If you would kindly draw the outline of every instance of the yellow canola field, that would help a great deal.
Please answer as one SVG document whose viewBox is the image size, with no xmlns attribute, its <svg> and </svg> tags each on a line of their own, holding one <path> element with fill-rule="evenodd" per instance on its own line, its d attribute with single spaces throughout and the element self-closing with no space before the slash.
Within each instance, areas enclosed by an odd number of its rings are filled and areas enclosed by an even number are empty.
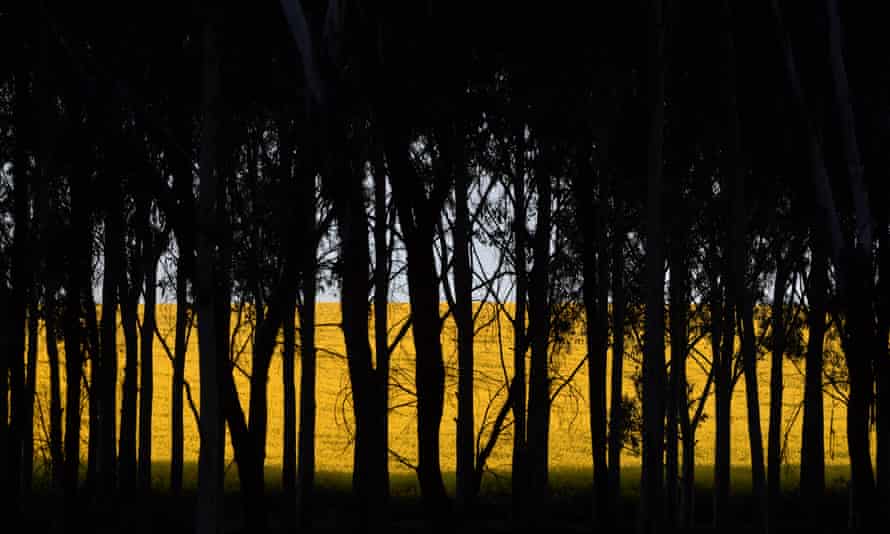
<svg viewBox="0 0 890 534">
<path fill-rule="evenodd" d="M 317 331 L 318 357 L 316 459 L 319 471 L 349 471 L 353 468 L 350 431 L 353 427 L 343 335 L 340 326 L 339 303 L 320 303 L 317 308 Z M 490 305 L 480 312 L 476 328 L 485 325 L 476 336 L 476 382 L 475 399 L 477 428 L 493 419 L 505 398 L 504 375 L 512 376 L 512 328 L 503 313 L 499 319 Z M 590 422 L 586 394 L 588 388 L 587 365 L 582 365 L 570 384 L 562 389 L 553 406 L 550 441 L 550 468 L 583 468 L 591 466 Z M 391 389 L 390 447 L 405 461 L 416 462 L 417 453 L 415 411 L 412 398 L 414 349 L 410 329 L 392 356 L 393 378 L 399 385 Z M 161 341 L 155 338 L 152 442 L 154 460 L 170 460 L 170 408 L 172 365 Z M 803 363 L 786 360 L 784 366 L 783 433 L 786 437 L 784 463 L 799 464 L 803 387 Z M 447 471 L 455 470 L 454 442 L 456 427 L 456 330 L 450 317 L 443 330 L 442 341 L 447 371 L 445 411 L 441 427 L 442 468 Z M 278 352 L 273 359 L 268 384 L 268 416 L 267 465 L 281 465 L 283 430 L 283 389 L 282 360 Z M 825 394 L 826 463 L 847 464 L 844 404 Z M 35 421 L 35 454 L 45 454 L 48 428 L 49 376 L 44 334 L 41 329 Z M 740 378 L 732 397 L 732 464 L 749 463 L 744 378 Z M 553 355 L 559 377 L 568 377 L 586 355 L 583 330 L 579 324 L 574 335 L 568 336 L 567 345 Z M 698 465 L 713 464 L 714 415 L 713 394 L 705 405 L 706 419 L 698 429 L 696 456 Z M 200 395 L 197 327 L 190 334 L 185 374 L 196 406 Z M 769 397 L 769 355 L 758 361 L 758 381 L 762 430 L 766 441 Z M 185 462 L 198 460 L 197 424 L 185 398 Z M 509 471 L 512 439 L 509 427 L 493 451 L 488 467 Z M 173 347 L 175 304 L 158 305 L 158 326 L 169 347 Z M 250 373 L 249 328 L 243 327 L 234 337 L 236 347 L 245 349 L 238 359 L 238 368 Z M 624 364 L 624 394 L 634 395 L 632 375 L 637 369 L 639 356 L 629 355 Z M 391 337 L 409 314 L 408 304 L 390 304 Z M 701 392 L 707 376 L 691 359 L 686 370 L 695 393 Z M 236 369 L 236 381 L 245 411 L 249 394 L 247 377 Z M 118 403 L 124 370 L 123 333 L 118 329 L 119 376 Z M 83 407 L 82 453 L 85 458 L 88 411 Z M 704 354 L 710 354 L 710 343 L 706 337 L 695 347 Z M 408 470 L 393 455 L 390 468 L 397 472 Z M 623 462 L 627 465 L 639 464 L 639 458 L 625 452 Z M 300 361 L 298 348 L 295 381 L 299 400 Z M 64 349 L 59 343 L 63 389 L 64 400 Z M 554 378 L 553 389 L 562 384 L 562 378 Z M 227 446 L 227 459 L 233 458 L 230 442 Z M 373 324 L 368 331 L 373 348 Z M 635 348 L 629 337 L 628 350 Z M 233 313 L 232 326 L 239 322 Z"/>
</svg>

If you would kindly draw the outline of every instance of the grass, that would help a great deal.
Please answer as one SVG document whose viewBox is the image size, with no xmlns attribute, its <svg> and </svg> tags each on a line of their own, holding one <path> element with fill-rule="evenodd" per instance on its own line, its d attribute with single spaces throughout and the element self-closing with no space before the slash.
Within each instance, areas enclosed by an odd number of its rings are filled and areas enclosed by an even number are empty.
<svg viewBox="0 0 890 534">
<path fill-rule="evenodd" d="M 352 459 L 352 412 L 338 304 L 320 304 L 317 309 L 318 366 L 316 452 L 319 494 L 335 520 L 339 516 L 349 517 Z M 579 329 L 553 357 L 553 375 L 557 384 L 579 364 L 579 371 L 571 385 L 562 389 L 552 408 L 550 454 L 552 506 L 555 514 L 583 522 L 590 514 L 591 462 L 589 418 L 585 393 L 588 389 L 583 334 Z M 154 404 L 152 433 L 154 488 L 152 507 L 171 510 L 171 517 L 190 523 L 197 475 L 198 436 L 196 422 L 187 403 L 184 409 L 185 435 L 185 500 L 171 498 L 169 490 L 171 364 L 160 340 L 154 341 Z M 503 375 L 512 375 L 512 332 L 507 321 L 490 310 L 481 313 L 478 324 L 489 324 L 476 335 L 476 424 L 479 429 L 504 400 Z M 409 461 L 416 461 L 416 415 L 412 397 L 414 362 L 413 342 L 410 330 L 392 355 L 392 370 L 390 447 Z M 785 438 L 783 476 L 783 510 L 794 517 L 802 415 L 799 408 L 803 395 L 803 378 L 800 364 L 787 358 L 784 364 L 783 434 Z M 827 393 L 824 398 L 825 420 L 826 479 L 833 504 L 845 511 L 845 482 L 848 478 L 844 405 Z M 750 509 L 750 480 L 745 405 L 745 381 L 740 379 L 732 396 L 731 473 L 733 498 L 743 520 Z M 449 493 L 454 491 L 456 392 L 456 337 L 453 320 L 445 321 L 442 338 L 446 370 L 446 405 L 441 427 L 442 468 Z M 280 499 L 283 421 L 281 358 L 274 357 L 268 382 L 268 427 L 266 479 L 270 500 Z M 509 517 L 511 447 L 512 435 L 508 427 L 492 453 L 482 488 L 482 502 L 491 507 L 486 514 L 493 517 Z M 713 397 L 704 404 L 705 419 L 696 433 L 696 481 L 701 525 L 709 522 L 714 434 Z M 393 502 L 400 509 L 396 516 L 417 516 L 419 489 L 413 472 L 393 459 L 390 464 Z M 48 360 L 42 334 L 40 338 L 35 434 L 37 455 L 45 454 L 49 399 Z M 622 456 L 621 515 L 632 523 L 639 492 L 639 458 L 629 455 Z M 249 332 L 237 315 L 233 315 L 232 325 L 243 325 L 234 335 L 238 368 L 250 372 Z M 194 400 L 199 399 L 197 332 L 191 332 L 185 372 Z M 769 357 L 763 357 L 758 366 L 758 387 L 763 417 L 761 427 L 766 430 L 769 394 Z M 227 443 L 226 499 L 238 504 L 237 475 L 230 443 Z M 175 305 L 158 306 L 159 330 L 172 347 Z M 626 396 L 634 392 L 633 375 L 638 367 L 633 339 L 629 337 L 623 391 Z M 694 394 L 699 394 L 707 376 L 691 358 L 686 369 Z M 396 331 L 408 313 L 407 304 L 391 304 L 389 316 Z M 249 395 L 246 374 L 236 371 L 236 382 L 244 407 Z M 119 384 L 124 370 L 124 349 L 119 344 Z M 84 402 L 82 443 L 85 456 L 87 414 Z M 38 494 L 49 495 L 46 484 L 37 479 Z M 710 350 L 706 339 L 695 348 L 704 354 Z M 64 352 L 60 346 L 62 379 L 64 384 Z M 299 360 L 294 378 L 299 396 Z M 238 506 L 227 506 L 227 513 L 237 514 Z"/>
<path fill-rule="evenodd" d="M 352 414 L 342 332 L 338 304 L 318 304 L 317 340 L 319 347 L 317 397 L 316 462 L 320 471 L 350 471 Z M 563 389 L 552 406 L 550 458 L 553 469 L 590 466 L 591 458 L 587 404 L 587 367 L 582 363 L 586 351 L 582 332 L 567 337 L 567 342 L 554 356 L 553 374 L 557 385 L 581 363 L 572 385 Z M 480 315 L 479 324 L 488 323 L 476 336 L 476 428 L 492 418 L 505 398 L 503 373 L 512 374 L 511 328 L 502 316 L 500 334 L 496 322 L 497 318 L 492 309 Z M 393 353 L 392 370 L 394 385 L 391 390 L 390 446 L 404 458 L 416 462 L 416 420 L 413 395 L 413 342 L 410 331 Z M 152 443 L 154 459 L 164 461 L 170 458 L 170 390 L 172 366 L 159 339 L 155 341 Z M 456 351 L 454 323 L 446 320 L 442 336 L 446 370 L 446 402 L 441 428 L 442 469 L 455 470 L 454 450 L 456 407 Z M 799 364 L 786 359 L 784 373 L 783 435 L 785 439 L 785 463 L 799 462 L 803 378 Z M 281 358 L 274 357 L 268 382 L 268 432 L 266 457 L 269 464 L 281 464 L 283 429 L 282 383 Z M 826 463 L 844 465 L 848 462 L 845 444 L 845 407 L 831 395 L 825 394 Z M 745 405 L 745 381 L 739 380 L 732 397 L 731 462 L 741 466 L 749 462 Z M 40 336 L 35 434 L 39 454 L 47 436 L 49 396 L 49 378 L 44 336 Z M 696 462 L 703 465 L 713 460 L 714 426 L 712 395 L 704 405 L 705 418 L 697 432 Z M 197 333 L 192 332 L 188 347 L 186 378 L 196 403 L 199 396 Z M 184 409 L 185 461 L 196 461 L 198 452 L 197 425 L 187 402 Z M 249 332 L 242 317 L 233 316 L 233 325 L 242 325 L 235 335 L 239 368 L 250 373 Z M 507 427 L 490 458 L 488 467 L 496 471 L 509 469 L 511 433 Z M 762 428 L 766 429 L 769 397 L 769 358 L 765 357 L 758 367 Z M 167 341 L 166 346 L 172 346 L 175 305 L 158 306 L 159 329 Z M 639 365 L 634 355 L 634 344 L 629 337 L 623 394 L 630 395 L 634 391 L 633 374 Z M 707 376 L 691 358 L 686 370 L 695 395 L 700 392 Z M 409 312 L 406 304 L 390 304 L 391 325 L 396 330 Z M 244 407 L 250 394 L 246 375 L 236 371 L 236 381 Z M 119 384 L 124 377 L 124 348 L 120 344 Z M 639 458 L 625 454 L 622 465 L 639 465 Z M 393 459 L 390 466 L 393 472 L 411 472 Z M 86 411 L 83 407 L 83 451 L 85 455 Z M 696 349 L 707 354 L 709 348 L 705 340 Z M 299 360 L 295 380 L 299 392 Z M 62 349 L 62 379 L 64 385 L 64 353 Z M 234 456 L 229 444 L 226 458 Z"/>
<path fill-rule="evenodd" d="M 167 476 L 169 464 L 157 461 L 153 466 L 155 482 L 152 493 L 130 502 L 115 496 L 111 502 L 81 498 L 76 509 L 92 531 L 163 532 L 167 533 L 192 532 L 196 501 L 196 463 L 185 463 L 184 493 L 177 497 L 170 494 Z M 591 529 L 591 475 L 588 469 L 554 468 L 550 474 L 550 497 L 544 509 L 545 531 L 582 532 Z M 352 530 L 354 513 L 351 491 L 351 473 L 340 471 L 322 471 L 317 474 L 316 504 L 312 511 L 316 519 L 314 532 L 345 532 Z M 458 532 L 508 532 L 518 527 L 512 520 L 509 472 L 486 475 L 476 511 Z M 393 532 L 426 532 L 427 527 L 415 475 L 403 472 L 391 474 L 392 497 L 389 509 Z M 751 493 L 749 469 L 744 466 L 731 466 L 730 524 L 734 532 L 752 532 L 754 503 Z M 783 472 L 782 494 L 777 509 L 777 531 L 807 531 L 807 521 L 814 512 L 800 508 L 795 472 L 798 466 L 788 466 Z M 826 471 L 827 490 L 821 520 L 827 532 L 843 529 L 846 516 L 846 466 L 827 466 Z M 57 493 L 39 490 L 26 504 L 28 532 L 53 532 L 63 528 L 61 512 L 47 515 L 46 510 L 62 510 L 65 504 Z M 622 469 L 622 487 L 616 510 L 619 520 L 618 531 L 633 532 L 638 511 L 640 467 L 630 466 Z M 267 505 L 272 532 L 283 532 L 282 521 L 293 509 L 293 503 L 285 498 L 280 489 L 280 470 L 278 466 L 267 466 Z M 711 494 L 713 466 L 701 465 L 696 470 L 696 532 L 707 531 L 712 520 Z M 237 490 L 237 478 L 231 470 L 226 480 L 223 511 L 225 532 L 237 532 L 243 520 L 240 494 Z M 448 493 L 454 495 L 454 472 L 446 472 L 444 476 Z"/>
</svg>

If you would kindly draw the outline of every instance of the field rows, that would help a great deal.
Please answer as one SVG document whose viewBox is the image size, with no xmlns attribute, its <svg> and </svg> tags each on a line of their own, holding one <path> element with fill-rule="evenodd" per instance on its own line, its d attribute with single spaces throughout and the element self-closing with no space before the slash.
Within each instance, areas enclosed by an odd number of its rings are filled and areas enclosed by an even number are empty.
<svg viewBox="0 0 890 534">
<path fill-rule="evenodd" d="M 339 304 L 319 303 L 317 314 L 318 372 L 317 396 L 318 426 L 316 435 L 317 469 L 324 471 L 349 471 L 352 466 L 350 431 L 352 424 L 344 344 L 339 324 Z M 573 382 L 562 390 L 552 409 L 550 460 L 552 468 L 567 469 L 589 467 L 591 448 L 586 393 L 588 387 L 586 363 L 580 368 Z M 505 399 L 504 374 L 512 375 L 512 332 L 508 321 L 484 310 L 478 321 L 489 323 L 476 338 L 476 424 L 481 426 L 490 403 L 489 422 Z M 390 428 L 391 448 L 407 461 L 416 461 L 415 411 L 410 392 L 413 388 L 413 343 L 409 332 L 393 354 L 393 376 L 400 386 L 391 389 L 393 411 Z M 161 341 L 155 340 L 152 442 L 153 458 L 163 463 L 170 459 L 170 392 L 173 368 Z M 802 364 L 785 359 L 784 370 L 783 425 L 786 437 L 785 463 L 799 464 L 803 387 Z M 453 471 L 456 406 L 456 349 L 454 323 L 448 320 L 442 336 L 447 369 L 446 404 L 441 430 L 443 470 Z M 283 425 L 281 357 L 274 357 L 268 382 L 269 428 L 267 447 L 267 465 L 281 464 Z M 844 405 L 827 394 L 825 398 L 826 464 L 847 465 Z M 740 465 L 748 462 L 748 443 L 743 378 L 733 391 L 731 463 Z M 49 380 L 44 338 L 40 336 L 37 399 L 35 422 L 36 451 L 42 451 L 48 423 Z M 553 356 L 560 376 L 568 376 L 578 365 L 586 353 L 582 336 L 570 336 L 566 346 Z M 712 398 L 704 409 L 708 416 L 697 433 L 697 463 L 712 464 L 714 435 Z M 185 376 L 196 404 L 199 398 L 197 329 L 193 329 L 189 341 Z M 758 379 L 764 440 L 766 436 L 769 396 L 769 356 L 758 362 Z M 197 426 L 187 403 L 185 409 L 185 461 L 196 461 L 198 453 Z M 511 436 L 508 428 L 491 456 L 490 467 L 500 470 L 509 469 Z M 175 305 L 158 305 L 159 330 L 173 347 Z M 246 343 L 246 349 L 238 359 L 239 368 L 250 372 L 249 338 L 243 332 L 235 337 L 237 347 Z M 687 372 L 695 391 L 700 392 L 707 377 L 698 366 L 690 362 Z M 633 395 L 633 375 L 638 365 L 631 357 L 625 361 L 624 393 Z M 406 304 L 391 304 L 390 315 L 395 331 L 409 310 Z M 249 394 L 246 376 L 237 371 L 236 380 L 244 407 Z M 120 386 L 124 364 L 122 336 L 119 332 Z M 636 466 L 640 459 L 626 452 L 623 462 Z M 395 471 L 406 471 L 406 467 L 393 458 L 390 467 Z M 709 355 L 710 348 L 706 339 L 696 348 Z M 83 440 L 85 450 L 87 418 L 83 409 Z M 299 392 L 299 350 L 295 381 Z M 504 345 L 498 343 L 498 321 Z M 562 380 L 555 378 L 554 389 Z M 226 455 L 232 457 L 230 444 Z"/>
</svg>

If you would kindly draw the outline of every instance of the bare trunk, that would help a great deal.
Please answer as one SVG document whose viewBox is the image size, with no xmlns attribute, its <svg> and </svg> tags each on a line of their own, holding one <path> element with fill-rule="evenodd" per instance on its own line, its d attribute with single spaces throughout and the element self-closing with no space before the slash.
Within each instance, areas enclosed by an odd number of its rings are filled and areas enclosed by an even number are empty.
<svg viewBox="0 0 890 534">
<path fill-rule="evenodd" d="M 171 388 L 171 454 L 170 477 L 171 491 L 175 496 L 181 493 L 183 480 L 184 438 L 183 416 L 184 402 L 183 403 L 185 361 L 187 353 L 187 346 L 186 341 L 189 310 L 188 289 L 188 276 L 183 264 L 177 265 L 176 280 L 176 303 L 174 351 L 173 370 Z M 182 240 L 177 240 L 181 255 Z"/>
<path fill-rule="evenodd" d="M 24 421 L 22 444 L 22 490 L 25 495 L 29 495 L 32 489 L 34 462 L 34 408 L 36 385 L 36 377 L 38 360 L 38 336 L 39 332 L 38 313 L 38 304 L 36 296 L 36 288 L 32 288 L 27 321 L 27 334 L 28 338 L 27 361 L 25 376 L 25 398 L 23 422 Z"/>
<path fill-rule="evenodd" d="M 143 281 L 140 272 L 131 273 L 131 282 L 127 281 L 128 275 L 120 273 L 119 287 L 121 318 L 125 348 L 125 363 L 120 412 L 119 461 L 120 488 L 124 492 L 132 491 L 137 482 L 137 437 L 138 415 L 137 411 L 138 401 L 139 347 L 138 322 L 139 287 Z M 131 261 L 136 262 L 140 261 L 136 256 Z M 130 271 L 141 271 L 141 267 Z"/>
<path fill-rule="evenodd" d="M 160 244 L 153 241 L 157 238 L 151 234 L 152 230 L 147 230 L 147 240 L 143 243 L 144 301 L 143 321 L 141 336 L 141 361 L 138 458 L 138 486 L 144 491 L 150 490 L 152 483 L 152 439 L 153 391 L 153 345 L 156 327 L 156 311 L 157 265 L 160 253 Z"/>
<path fill-rule="evenodd" d="M 56 328 L 56 300 L 55 289 L 45 291 L 45 330 L 50 380 L 50 452 L 53 486 L 61 489 L 64 460 L 62 444 L 62 412 L 60 366 L 59 352 L 57 343 L 59 338 Z"/>
<path fill-rule="evenodd" d="M 0 359 L 0 414 L 3 414 L 0 418 L 0 477 L 5 483 L 9 478 L 9 455 L 10 437 L 8 416 L 9 412 L 9 357 L 11 350 L 9 320 L 8 316 L 9 304 L 9 293 L 4 283 L 0 285 L 0 322 Z"/>
<path fill-rule="evenodd" d="M 440 337 L 442 321 L 439 315 L 439 301 L 438 282 L 433 251 L 433 235 L 440 208 L 428 199 L 408 159 L 409 136 L 407 130 L 398 125 L 401 131 L 388 130 L 385 142 L 392 186 L 406 249 L 408 270 L 407 274 L 409 298 L 412 315 L 412 329 L 416 355 L 415 378 L 417 397 L 418 477 L 423 502 L 431 520 L 446 519 L 450 505 L 445 490 L 441 470 L 439 439 L 444 403 L 445 370 Z"/>
<path fill-rule="evenodd" d="M 878 497 L 882 503 L 890 502 L 890 353 L 886 344 L 879 341 L 890 338 L 890 249 L 890 236 L 888 232 L 887 216 L 886 212 L 882 214 L 884 222 L 877 227 L 881 229 L 877 237 L 878 245 L 879 280 L 877 289 L 878 299 L 877 316 L 877 341 L 875 353 L 877 381 L 876 397 L 877 421 L 877 443 L 876 468 Z"/>
<path fill-rule="evenodd" d="M 714 526 L 719 529 L 727 523 L 730 482 L 730 450 L 732 375 L 732 364 L 734 349 L 734 300 L 729 289 L 722 288 L 726 298 L 720 295 L 721 289 L 714 280 L 716 296 L 711 306 L 712 326 L 712 360 L 715 367 L 715 420 L 714 501 Z"/>
<path fill-rule="evenodd" d="M 375 216 L 374 233 L 375 251 L 374 295 L 375 350 L 378 376 L 380 381 L 381 395 L 381 430 L 383 442 L 382 447 L 384 456 L 382 460 L 383 468 L 381 487 L 384 503 L 388 504 L 390 495 L 389 458 L 388 442 L 389 430 L 389 394 L 390 352 L 388 336 L 388 304 L 391 264 L 389 247 L 387 243 L 387 228 L 388 220 L 386 194 L 386 182 L 382 150 L 378 149 L 374 172 Z"/>
<path fill-rule="evenodd" d="M 306 527 L 311 524 L 313 504 L 315 465 L 316 403 L 316 377 L 317 373 L 315 329 L 316 293 L 316 252 L 314 245 L 302 249 L 307 259 L 303 275 L 302 286 L 303 300 L 300 310 L 301 370 L 300 401 L 300 420 L 298 454 L 298 508 L 301 526 Z M 303 209 L 307 215 L 308 235 L 315 235 L 315 218 L 314 189 L 310 188 L 304 195 L 309 195 L 309 205 Z"/>
<path fill-rule="evenodd" d="M 286 310 L 282 331 L 283 342 L 282 357 L 283 425 L 282 462 L 282 490 L 287 497 L 295 501 L 297 478 L 297 430 L 295 371 L 296 321 L 296 300 L 295 297 Z"/>
<path fill-rule="evenodd" d="M 871 460 L 868 415 L 873 398 L 875 376 L 873 366 L 875 343 L 873 296 L 874 280 L 872 261 L 872 220 L 866 186 L 863 179 L 864 171 L 857 140 L 855 123 L 843 52 L 841 23 L 836 0 L 826 0 L 829 62 L 833 79 L 834 108 L 837 112 L 840 138 L 850 187 L 855 218 L 855 238 L 848 246 L 848 258 L 841 258 L 842 275 L 848 278 L 845 295 L 849 338 L 844 348 L 849 371 L 850 389 L 847 416 L 847 432 L 853 489 L 853 501 L 852 518 L 854 525 L 869 528 L 876 525 L 875 520 L 878 515 L 875 498 L 875 479 Z M 881 340 L 882 348 L 887 341 Z"/>
<path fill-rule="evenodd" d="M 88 343 L 81 324 L 85 309 L 83 305 L 86 295 L 91 291 L 90 286 L 92 258 L 92 231 L 86 198 L 85 169 L 76 168 L 71 180 L 71 206 L 72 216 L 70 238 L 66 256 L 71 267 L 67 277 L 66 298 L 63 317 L 66 381 L 63 485 L 65 501 L 64 515 L 66 524 L 76 524 L 79 513 L 76 503 L 80 462 L 81 422 L 81 386 L 84 368 L 84 346 Z M 95 310 L 87 310 L 95 315 Z"/>
<path fill-rule="evenodd" d="M 549 287 L 551 228 L 551 185 L 549 176 L 540 171 L 535 174 L 537 185 L 537 219 L 533 247 L 533 267 L 530 278 L 529 313 L 531 357 L 529 379 L 527 453 L 528 497 L 533 499 L 535 519 L 541 519 L 546 516 L 546 505 L 548 493 L 549 428 L 550 420 L 549 338 L 550 328 Z"/>
<path fill-rule="evenodd" d="M 806 508 L 812 511 L 812 524 L 819 524 L 825 487 L 823 381 L 823 350 L 826 327 L 827 302 L 828 298 L 827 261 L 824 244 L 816 237 L 813 246 L 807 294 L 809 305 L 807 320 L 808 340 L 806 357 L 800 477 L 801 494 Z"/>
<path fill-rule="evenodd" d="M 670 389 L 668 399 L 667 475 L 668 511 L 671 524 L 682 524 L 689 521 L 684 504 L 689 496 L 685 479 L 688 474 L 685 468 L 690 459 L 684 452 L 690 441 L 685 438 L 691 427 L 684 419 L 688 420 L 686 365 L 688 337 L 688 320 L 689 302 L 688 281 L 689 273 L 684 236 L 687 229 L 675 222 L 669 250 L 670 278 L 670 304 L 669 309 L 671 352 Z M 679 439 L 678 428 L 683 425 L 684 449 L 683 465 L 684 492 L 681 492 L 679 462 Z"/>
<path fill-rule="evenodd" d="M 581 171 L 573 180 L 573 192 L 580 226 L 583 282 L 583 301 L 585 313 L 585 326 L 588 367 L 588 397 L 590 404 L 589 420 L 591 431 L 591 444 L 593 471 L 593 493 L 592 507 L 594 522 L 605 527 L 610 524 L 611 516 L 608 489 L 608 469 L 606 461 L 606 352 L 608 332 L 602 329 L 603 320 L 608 321 L 603 292 L 608 290 L 608 284 L 601 272 L 609 268 L 605 253 L 604 216 L 605 195 L 603 191 L 604 178 L 600 182 L 600 202 L 595 206 L 593 201 L 591 185 L 590 150 L 585 146 L 580 150 L 581 158 L 578 164 Z"/>
<path fill-rule="evenodd" d="M 664 515 L 663 476 L 665 361 L 664 352 L 664 263 L 662 247 L 662 209 L 661 200 L 663 184 L 664 100 L 666 63 L 665 52 L 665 25 L 662 0 L 653 0 L 650 17 L 649 74 L 651 117 L 648 144 L 647 172 L 648 176 L 646 228 L 646 279 L 645 342 L 643 360 L 643 441 L 640 509 L 638 528 L 640 532 L 656 532 L 661 529 Z"/>
<path fill-rule="evenodd" d="M 196 226 L 197 261 L 195 277 L 199 343 L 200 405 L 201 417 L 199 423 L 200 446 L 198 468 L 198 491 L 195 526 L 198 534 L 215 534 L 221 531 L 222 491 L 222 451 L 219 445 L 223 435 L 221 424 L 220 378 L 227 355 L 220 351 L 217 319 L 215 237 L 212 231 L 218 219 L 219 191 L 224 189 L 215 168 L 220 86 L 220 57 L 218 47 L 218 13 L 209 13 L 203 29 L 203 119 L 200 152 L 200 179 Z"/>
<path fill-rule="evenodd" d="M 770 378 L 770 393 L 767 466 L 768 500 L 771 506 L 770 512 L 771 522 L 775 520 L 780 494 L 781 440 L 783 391 L 783 378 L 782 374 L 785 348 L 785 322 L 784 295 L 787 288 L 788 279 L 786 261 L 779 250 L 776 254 L 777 269 L 771 309 L 771 318 L 773 333 Z"/>
<path fill-rule="evenodd" d="M 110 177 L 108 184 L 111 200 L 106 213 L 104 233 L 104 266 L 100 328 L 99 358 L 93 376 L 93 399 L 98 400 L 97 421 L 98 425 L 97 460 L 98 490 L 101 495 L 109 497 L 113 494 L 116 484 L 116 419 L 117 413 L 116 398 L 118 361 L 117 344 L 117 331 L 118 285 L 121 274 L 121 252 L 122 240 L 121 227 L 117 219 L 120 212 L 120 190 Z"/>
<path fill-rule="evenodd" d="M 457 503 L 465 512 L 471 510 L 475 502 L 475 457 L 474 444 L 475 430 L 474 407 L 474 333 L 472 299 L 472 267 L 470 253 L 472 231 L 468 206 L 469 180 L 464 165 L 462 145 L 464 139 L 456 139 L 455 181 L 455 197 L 456 203 L 454 237 L 455 320 L 457 329 L 458 369 L 458 410 L 456 440 Z"/>
<path fill-rule="evenodd" d="M 513 228 L 515 244 L 516 299 L 513 329 L 514 335 L 514 367 L 515 394 L 512 407 L 514 426 L 513 434 L 511 495 L 514 518 L 521 519 L 526 515 L 525 505 L 526 495 L 525 487 L 527 475 L 526 470 L 527 439 L 526 422 L 527 411 L 526 352 L 528 347 L 526 323 L 526 310 L 528 279 L 526 268 L 527 259 L 526 248 L 526 205 L 524 153 L 525 145 L 523 138 L 524 133 L 520 132 L 516 139 L 519 144 L 517 158 L 518 162 L 514 178 L 514 193 Z"/>
<path fill-rule="evenodd" d="M 337 216 L 341 245 L 342 277 L 341 304 L 343 321 L 342 325 L 347 354 L 347 362 L 354 401 L 355 433 L 354 462 L 352 483 L 358 510 L 356 524 L 362 530 L 371 531 L 378 526 L 385 512 L 384 468 L 386 457 L 385 438 L 381 421 L 379 376 L 375 373 L 368 335 L 368 319 L 369 315 L 368 296 L 370 289 L 368 268 L 370 260 L 367 224 L 361 181 L 345 164 L 326 186 L 332 189 Z M 338 163 L 333 157 L 332 165 Z"/>
<path fill-rule="evenodd" d="M 623 250 L 625 238 L 623 193 L 620 181 L 615 184 L 615 217 L 612 250 L 612 312 L 613 316 L 612 363 L 610 386 L 611 396 L 610 401 L 608 466 L 609 472 L 609 492 L 612 499 L 611 506 L 616 506 L 620 493 L 621 482 L 620 469 L 620 456 L 623 445 L 622 436 L 625 416 L 622 412 L 625 310 L 626 304 L 624 289 L 624 255 Z"/>
<path fill-rule="evenodd" d="M 14 115 L 16 139 L 13 157 L 13 190 L 12 195 L 14 230 L 11 249 L 11 286 L 9 294 L 9 316 L 6 353 L 9 375 L 9 422 L 7 438 L 7 457 L 0 460 L 8 465 L 5 481 L 10 511 L 17 514 L 19 510 L 22 484 L 22 458 L 26 433 L 27 398 L 25 372 L 27 313 L 32 276 L 29 265 L 30 201 L 30 183 L 28 159 L 25 147 L 26 131 L 28 127 L 29 76 L 28 67 L 23 51 L 22 59 L 16 67 L 14 85 L 15 92 Z M 2 418 L 8 417 L 4 411 Z"/>
<path fill-rule="evenodd" d="M 297 425 L 295 372 L 297 294 L 289 295 L 285 307 L 282 328 L 283 345 L 282 350 L 283 433 L 282 454 L 282 489 L 287 501 L 296 502 L 297 467 Z M 288 119 L 279 122 L 279 166 L 278 170 L 279 182 L 286 191 L 294 181 L 293 164 L 293 130 Z M 294 521 L 298 514 L 298 509 L 288 513 L 287 521 L 289 529 L 295 527 Z"/>
</svg>

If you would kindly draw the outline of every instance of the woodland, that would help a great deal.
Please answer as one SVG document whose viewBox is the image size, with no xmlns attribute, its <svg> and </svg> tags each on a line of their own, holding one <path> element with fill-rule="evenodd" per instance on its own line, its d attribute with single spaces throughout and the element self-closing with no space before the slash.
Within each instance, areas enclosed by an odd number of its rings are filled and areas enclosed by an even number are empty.
<svg viewBox="0 0 890 534">
<path fill-rule="evenodd" d="M 583 3 L 310 0 L 103 2 L 12 0 L 0 5 L 0 410 L 0 525 L 32 531 L 74 532 L 521 531 L 663 532 L 880 531 L 890 513 L 890 210 L 885 183 L 890 167 L 890 61 L 885 23 L 874 2 L 711 1 L 643 0 Z M 318 372 L 317 305 L 323 297 L 336 300 L 348 371 L 352 444 L 349 488 L 333 495 L 320 489 L 316 461 Z M 552 402 L 560 387 L 553 356 L 576 326 L 584 343 L 585 393 L 591 456 L 582 497 L 562 498 L 550 472 Z M 501 397 L 480 420 L 474 368 L 485 306 L 495 306 L 511 325 Z M 389 422 L 394 387 L 410 390 L 416 418 L 416 499 L 391 496 Z M 799 479 L 791 489 L 782 481 L 783 361 L 793 358 L 805 370 Z M 840 494 L 826 488 L 826 396 L 830 389 L 844 398 L 849 480 Z M 152 487 L 152 397 L 159 389 L 170 398 L 169 489 Z M 280 488 L 265 481 L 270 387 L 280 388 L 284 430 Z M 733 390 L 743 383 L 748 488 L 737 489 L 730 459 Z M 510 494 L 499 502 L 481 490 L 496 443 L 511 447 Z M 456 329 L 456 418 L 445 421 L 446 359 L 441 335 L 447 319 Z M 184 490 L 183 419 L 197 417 L 200 439 L 195 490 Z M 232 311 L 249 308 L 250 369 L 234 361 Z M 409 332 L 414 362 L 411 382 L 394 383 L 390 356 Z M 175 305 L 174 331 L 165 355 L 156 352 L 159 297 Z M 440 438 L 443 425 L 456 425 L 454 483 L 446 485 Z M 233 449 L 238 490 L 224 489 L 226 433 Z M 642 363 L 633 392 L 622 387 L 632 344 Z M 706 382 L 690 383 L 691 351 L 702 344 Z M 410 313 L 396 329 L 387 313 L 398 294 Z M 35 404 L 38 371 L 49 375 L 49 405 Z M 154 382 L 153 361 L 170 357 L 171 382 Z M 696 439 L 703 417 L 715 421 L 714 443 Z M 639 450 L 641 468 L 621 467 L 625 448 Z M 762 399 L 757 370 L 769 361 L 768 399 Z M 199 381 L 185 382 L 186 356 L 197 358 Z M 696 467 L 696 447 L 713 448 L 713 461 Z M 280 361 L 285 381 L 271 385 L 269 368 Z M 622 494 L 629 476 L 638 477 L 638 493 Z M 695 481 L 703 467 L 714 473 L 708 486 Z M 37 355 L 38 336 L 45 336 L 46 359 Z M 187 351 L 192 324 L 198 352 Z M 40 415 L 47 438 L 34 432 Z"/>
</svg>

